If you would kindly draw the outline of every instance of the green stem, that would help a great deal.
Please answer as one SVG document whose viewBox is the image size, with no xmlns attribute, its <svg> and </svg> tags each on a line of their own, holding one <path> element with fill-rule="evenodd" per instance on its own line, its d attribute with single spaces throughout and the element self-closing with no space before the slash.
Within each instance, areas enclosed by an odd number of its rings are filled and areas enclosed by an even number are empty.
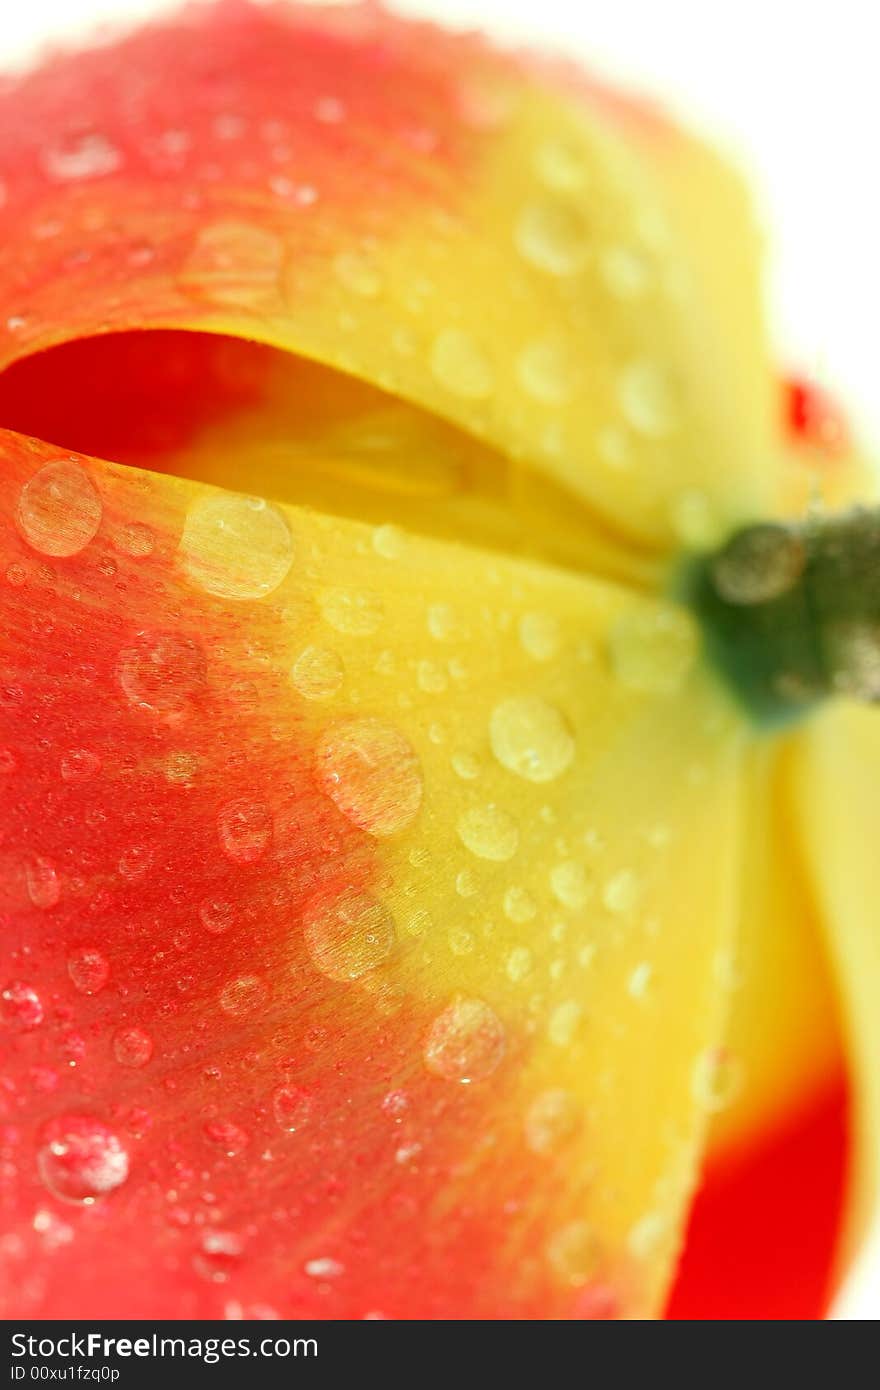
<svg viewBox="0 0 880 1390">
<path fill-rule="evenodd" d="M 718 552 L 689 560 L 680 575 L 680 592 L 701 621 L 708 656 L 759 725 L 773 728 L 801 717 L 818 702 L 837 693 L 868 702 L 880 701 L 880 512 L 858 510 L 842 515 L 812 518 L 797 524 L 760 523 L 740 530 Z"/>
</svg>

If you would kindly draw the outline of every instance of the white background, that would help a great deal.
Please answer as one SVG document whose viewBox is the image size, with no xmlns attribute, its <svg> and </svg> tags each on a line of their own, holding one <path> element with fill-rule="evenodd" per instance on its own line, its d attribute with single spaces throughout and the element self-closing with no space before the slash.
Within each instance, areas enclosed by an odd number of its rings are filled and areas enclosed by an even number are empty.
<svg viewBox="0 0 880 1390">
<path fill-rule="evenodd" d="M 482 27 L 506 40 L 538 42 L 579 57 L 604 75 L 660 97 L 667 106 L 726 146 L 752 179 L 768 238 L 768 304 L 781 359 L 836 390 L 880 458 L 880 373 L 876 340 L 880 322 L 880 8 L 873 0 L 659 0 L 394 0 L 392 8 L 441 18 L 450 24 Z M 0 63 L 16 61 L 42 40 L 73 35 L 87 21 L 172 9 L 174 0 L 28 0 L 22 5 L 5 0 L 0 26 Z M 840 1317 L 880 1319 L 880 1235 L 841 1299 Z"/>
</svg>

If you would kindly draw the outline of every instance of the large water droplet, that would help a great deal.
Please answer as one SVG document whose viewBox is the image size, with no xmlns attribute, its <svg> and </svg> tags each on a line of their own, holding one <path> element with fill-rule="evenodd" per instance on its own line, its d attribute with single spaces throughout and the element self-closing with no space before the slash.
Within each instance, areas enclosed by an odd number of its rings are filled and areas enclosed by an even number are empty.
<svg viewBox="0 0 880 1390">
<path fill-rule="evenodd" d="M 514 856 L 519 846 L 519 829 L 513 817 L 502 808 L 492 804 L 472 807 L 462 813 L 457 822 L 457 832 L 462 842 L 469 851 L 480 858 L 504 863 Z"/>
<path fill-rule="evenodd" d="M 213 595 L 238 600 L 262 599 L 279 587 L 287 576 L 293 560 L 294 546 L 288 523 L 279 509 L 261 499 L 223 492 L 203 495 L 190 506 L 179 545 L 179 557 L 185 573 L 196 586 Z"/>
<path fill-rule="evenodd" d="M 68 956 L 67 965 L 68 973 L 75 988 L 81 993 L 90 995 L 100 992 L 106 984 L 110 975 L 110 964 L 106 956 L 95 947 L 80 947 Z"/>
<path fill-rule="evenodd" d="M 271 813 L 265 803 L 244 796 L 228 802 L 219 809 L 217 822 L 220 844 L 225 855 L 234 863 L 244 865 L 255 863 L 265 854 L 272 840 L 273 826 Z"/>
<path fill-rule="evenodd" d="M 383 904 L 368 894 L 352 890 L 333 898 L 321 894 L 307 906 L 304 915 L 304 939 L 311 958 L 320 971 L 332 980 L 346 981 L 358 979 L 381 964 L 390 955 L 395 943 L 395 928 L 392 916 Z"/>
<path fill-rule="evenodd" d="M 320 739 L 316 753 L 316 772 L 326 791 L 347 818 L 361 828 L 378 837 L 394 834 L 409 825 L 419 810 L 423 794 L 423 779 L 419 761 L 409 742 L 397 728 L 378 719 L 367 718 L 348 721 L 331 726 Z"/>
<path fill-rule="evenodd" d="M 39 553 L 60 558 L 67 558 L 80 552 L 95 536 L 100 526 L 103 510 L 100 496 L 83 468 L 73 460 L 60 460 L 45 465 L 24 485 L 19 496 L 16 515 L 19 528 L 26 541 Z"/>
<path fill-rule="evenodd" d="M 566 770 L 574 757 L 575 745 L 572 733 L 561 713 L 538 696 L 516 696 L 500 702 L 491 713 L 489 724 L 489 734 L 492 751 L 501 765 L 522 778 L 539 783 L 553 780 Z"/>
<path fill-rule="evenodd" d="M 491 365 L 482 348 L 469 333 L 461 329 L 448 329 L 439 333 L 433 342 L 430 361 L 432 371 L 437 381 L 451 394 L 465 399 L 476 400 L 484 399 L 492 394 L 494 379 Z"/>
<path fill-rule="evenodd" d="M 186 715 L 192 704 L 205 689 L 207 680 L 207 667 L 204 654 L 197 640 L 172 633 L 143 633 L 119 654 L 117 673 L 122 690 L 133 705 L 174 723 Z"/>
<path fill-rule="evenodd" d="M 506 1045 L 505 1029 L 494 1011 L 483 1000 L 467 998 L 455 1002 L 438 1015 L 431 1027 L 425 1043 L 424 1058 L 428 1070 L 445 1079 L 466 1084 L 484 1079 L 493 1073 L 502 1061 Z"/>
<path fill-rule="evenodd" d="M 322 647 L 308 646 L 302 652 L 292 668 L 291 679 L 294 686 L 301 696 L 310 700 L 324 700 L 332 698 L 340 690 L 344 677 L 344 668 L 342 660 L 336 652 Z"/>
<path fill-rule="evenodd" d="M 98 1198 L 114 1190 L 126 1180 L 129 1172 L 129 1155 L 119 1136 L 97 1118 L 80 1115 L 67 1115 L 55 1119 L 45 1128 L 42 1144 L 37 1153 L 37 1166 L 42 1181 L 53 1195 L 65 1201 L 90 1205 Z"/>
</svg>

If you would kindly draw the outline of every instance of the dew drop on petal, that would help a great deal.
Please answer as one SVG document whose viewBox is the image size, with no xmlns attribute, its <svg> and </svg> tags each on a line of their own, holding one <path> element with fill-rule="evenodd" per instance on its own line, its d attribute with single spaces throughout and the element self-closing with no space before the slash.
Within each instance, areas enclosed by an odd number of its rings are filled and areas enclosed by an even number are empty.
<svg viewBox="0 0 880 1390">
<path fill-rule="evenodd" d="M 536 612 L 523 614 L 519 624 L 519 639 L 524 650 L 534 661 L 550 661 L 558 652 L 561 644 L 561 635 L 559 622 L 553 615 Z"/>
<path fill-rule="evenodd" d="M 154 552 L 156 542 L 155 536 L 150 527 L 143 523 L 133 522 L 120 527 L 114 535 L 114 543 L 117 549 L 133 558 L 146 558 Z"/>
<path fill-rule="evenodd" d="M 37 1154 L 37 1169 L 44 1184 L 55 1197 L 69 1202 L 90 1205 L 98 1198 L 118 1188 L 128 1177 L 130 1162 L 128 1152 L 117 1134 L 95 1117 L 80 1115 L 65 1115 L 50 1122 L 44 1131 L 42 1142 Z"/>
<path fill-rule="evenodd" d="M 224 985 L 219 996 L 219 1004 L 222 1011 L 232 1017 L 242 1017 L 253 1013 L 261 1007 L 267 999 L 269 991 L 266 981 L 259 976 L 251 975 L 244 975 L 235 978 Z"/>
<path fill-rule="evenodd" d="M 526 344 L 520 352 L 516 362 L 516 371 L 519 382 L 528 395 L 542 404 L 550 406 L 560 406 L 572 399 L 577 383 L 577 360 L 572 346 L 559 333 L 536 339 Z"/>
<path fill-rule="evenodd" d="M 113 1036 L 112 1046 L 115 1059 L 121 1065 L 132 1068 L 141 1068 L 151 1060 L 154 1050 L 153 1038 L 143 1029 L 136 1026 L 125 1026 L 116 1030 Z"/>
<path fill-rule="evenodd" d="M 300 1130 L 310 1119 L 313 1107 L 313 1097 L 306 1089 L 293 1085 L 280 1085 L 272 1092 L 272 1113 L 277 1124 L 283 1131 L 292 1132 Z"/>
<path fill-rule="evenodd" d="M 44 1006 L 38 993 L 31 984 L 20 981 L 12 981 L 0 991 L 0 1022 L 14 1028 L 26 1031 L 39 1026 L 44 1017 Z"/>
<path fill-rule="evenodd" d="M 534 159 L 535 173 L 549 190 L 562 193 L 580 192 L 589 182 L 586 150 L 570 139 L 552 137 L 543 141 L 536 149 Z"/>
<path fill-rule="evenodd" d="M 351 890 L 335 897 L 319 894 L 306 908 L 303 920 L 305 944 L 312 960 L 319 970 L 330 979 L 341 981 L 356 980 L 383 963 L 391 955 L 396 937 L 394 921 L 387 907 L 369 894 Z"/>
<path fill-rule="evenodd" d="M 437 1016 L 430 1029 L 425 1043 L 424 1058 L 428 1070 L 444 1079 L 465 1084 L 485 1079 L 494 1072 L 501 1062 L 506 1048 L 506 1039 L 504 1027 L 494 1011 L 481 999 L 465 998 L 453 1003 Z"/>
<path fill-rule="evenodd" d="M 491 396 L 494 384 L 494 376 L 491 365 L 484 351 L 473 337 L 464 330 L 451 328 L 441 331 L 435 338 L 431 349 L 430 364 L 434 377 L 441 386 L 455 396 L 471 400 L 480 400 Z"/>
<path fill-rule="evenodd" d="M 505 914 L 510 921 L 521 924 L 533 919 L 537 911 L 536 903 L 529 893 L 523 888 L 516 886 L 510 886 L 505 893 L 503 903 Z"/>
<path fill-rule="evenodd" d="M 48 177 L 59 182 L 76 182 L 82 180 L 104 177 L 118 170 L 123 163 L 121 151 L 104 135 L 95 131 L 79 132 L 62 142 L 47 146 L 41 153 L 41 162 Z"/>
<path fill-rule="evenodd" d="M 513 817 L 501 807 L 493 804 L 472 807 L 462 813 L 457 822 L 457 830 L 460 840 L 469 851 L 479 858 L 499 862 L 506 862 L 515 855 L 519 845 L 519 828 Z"/>
<path fill-rule="evenodd" d="M 605 907 L 611 912 L 622 915 L 632 912 L 641 898 L 641 882 L 633 869 L 623 869 L 611 877 L 605 885 L 602 896 Z"/>
<path fill-rule="evenodd" d="M 333 269 L 338 282 L 344 289 L 364 298 L 374 298 L 379 295 L 382 289 L 382 278 L 380 272 L 367 256 L 355 251 L 348 250 L 337 253 L 333 260 Z"/>
<path fill-rule="evenodd" d="M 493 709 L 489 723 L 490 746 L 498 762 L 509 771 L 529 781 L 540 783 L 552 781 L 566 770 L 574 757 L 575 747 L 574 737 L 563 715 L 554 707 L 537 696 L 516 696 L 502 701 Z"/>
<path fill-rule="evenodd" d="M 200 301 L 253 311 L 275 307 L 284 258 L 284 243 L 274 232 L 244 221 L 215 222 L 201 230 L 178 278 L 180 289 L 190 297 Z"/>
<path fill-rule="evenodd" d="M 218 935 L 222 934 L 231 928 L 235 921 L 236 915 L 234 906 L 229 900 L 209 898 L 204 900 L 200 903 L 198 911 L 200 920 L 204 928 L 212 935 Z"/>
<path fill-rule="evenodd" d="M 203 1133 L 208 1142 L 220 1149 L 229 1157 L 233 1157 L 243 1152 L 249 1145 L 251 1141 L 251 1133 L 239 1125 L 229 1120 L 216 1120 L 207 1122 L 203 1127 Z"/>
<path fill-rule="evenodd" d="M 552 893 L 559 903 L 573 911 L 582 908 L 589 899 L 592 887 L 584 866 L 573 860 L 566 860 L 553 867 L 550 872 L 550 885 Z"/>
<path fill-rule="evenodd" d="M 260 600 L 278 588 L 287 576 L 293 560 L 294 544 L 286 518 L 278 508 L 261 499 L 232 493 L 218 492 L 201 496 L 189 508 L 179 546 L 179 558 L 185 574 L 194 585 L 212 595 L 235 600 Z"/>
<path fill-rule="evenodd" d="M 570 1093 L 561 1089 L 550 1089 L 538 1095 L 527 1110 L 524 1123 L 526 1143 L 533 1152 L 540 1155 L 550 1154 L 563 1145 L 576 1132 L 580 1116 L 576 1101 Z"/>
<path fill-rule="evenodd" d="M 570 1223 L 557 1230 L 548 1243 L 546 1250 L 548 1262 L 552 1270 L 562 1282 L 575 1286 L 586 1283 L 595 1273 L 599 1262 L 599 1246 L 593 1229 L 587 1222 L 579 1220 Z"/>
<path fill-rule="evenodd" d="M 203 650 L 195 639 L 172 633 L 142 633 L 121 651 L 117 664 L 117 675 L 122 690 L 133 706 L 153 714 L 162 719 L 174 722 L 185 716 L 192 704 L 205 689 L 207 681 L 207 665 Z"/>
<path fill-rule="evenodd" d="M 519 254 L 534 268 L 544 273 L 561 278 L 574 275 L 583 268 L 588 256 L 589 246 L 587 229 L 579 212 L 562 201 L 548 201 L 526 205 L 521 212 L 515 226 L 514 239 Z"/>
<path fill-rule="evenodd" d="M 28 895 L 32 904 L 42 910 L 47 910 L 57 905 L 61 896 L 61 885 L 55 865 L 48 857 L 36 856 L 27 862 L 25 869 L 25 877 Z"/>
<path fill-rule="evenodd" d="M 709 1113 L 717 1113 L 729 1107 L 740 1092 L 744 1078 L 744 1070 L 741 1058 L 726 1048 L 717 1047 L 707 1049 L 698 1056 L 694 1064 L 691 1082 L 693 1095 L 698 1104 Z"/>
<path fill-rule="evenodd" d="M 220 808 L 217 819 L 218 835 L 221 847 L 227 858 L 237 865 L 253 864 L 263 857 L 270 845 L 273 833 L 273 823 L 271 813 L 265 803 L 245 797 L 240 797 L 226 803 Z"/>
<path fill-rule="evenodd" d="M 101 498 L 84 469 L 73 460 L 60 460 L 45 465 L 24 485 L 19 496 L 16 516 L 19 528 L 26 541 L 39 553 L 65 559 L 82 551 L 99 530 L 103 512 Z"/>
<path fill-rule="evenodd" d="M 240 1237 L 233 1232 L 212 1229 L 201 1234 L 199 1249 L 193 1257 L 193 1267 L 198 1274 L 214 1283 L 225 1283 L 240 1265 L 243 1245 Z"/>
<path fill-rule="evenodd" d="M 637 360 L 624 369 L 618 383 L 618 397 L 623 414 L 627 422 L 636 432 L 648 437 L 658 438 L 667 435 L 673 428 L 675 421 L 675 409 L 673 389 L 664 368 L 658 363 L 647 360 Z"/>
<path fill-rule="evenodd" d="M 80 993 L 92 995 L 101 991 L 108 981 L 110 974 L 110 964 L 106 956 L 95 947 L 80 947 L 68 956 L 67 967 L 69 976 L 74 986 Z"/>
<path fill-rule="evenodd" d="M 335 631 L 351 636 L 369 636 L 378 631 L 384 617 L 384 606 L 380 595 L 367 591 L 353 591 L 338 587 L 325 590 L 318 598 L 323 618 Z"/>
<path fill-rule="evenodd" d="M 59 766 L 62 780 L 71 784 L 87 782 L 99 772 L 101 765 L 100 760 L 92 751 L 85 749 L 72 749 L 62 755 Z"/>
<path fill-rule="evenodd" d="M 323 787 L 342 813 L 354 824 L 377 837 L 392 835 L 408 826 L 418 813 L 423 797 L 423 778 L 420 763 L 410 743 L 396 727 L 379 719 L 366 718 L 347 721 L 330 726 L 318 742 L 315 763 L 317 775 Z"/>
<path fill-rule="evenodd" d="M 609 655 L 613 671 L 622 684 L 632 689 L 651 694 L 673 694 L 678 691 L 695 661 L 699 644 L 699 635 L 693 619 L 682 609 L 672 604 L 660 602 L 631 609 L 621 614 L 614 624 L 609 635 Z"/>
<path fill-rule="evenodd" d="M 330 699 L 338 693 L 342 685 L 344 677 L 344 667 L 340 656 L 330 649 L 310 645 L 303 650 L 297 659 L 291 671 L 291 680 L 298 693 L 306 699 L 316 701 Z"/>
</svg>

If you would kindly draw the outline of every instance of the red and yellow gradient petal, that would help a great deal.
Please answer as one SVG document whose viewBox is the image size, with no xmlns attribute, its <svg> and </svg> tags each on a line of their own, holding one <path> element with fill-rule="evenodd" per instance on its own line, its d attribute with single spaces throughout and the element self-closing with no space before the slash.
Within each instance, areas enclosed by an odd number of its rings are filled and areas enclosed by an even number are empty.
<svg viewBox="0 0 880 1390">
<path fill-rule="evenodd" d="M 480 42 L 402 23 L 368 6 L 325 12 L 228 0 L 215 8 L 196 7 L 108 48 L 54 61 L 7 87 L 0 100 L 0 140 L 8 198 L 1 213 L 0 295 L 8 310 L 1 362 L 77 337 L 131 327 L 196 327 L 271 343 L 362 377 L 458 426 L 518 464 L 515 503 L 546 528 L 579 503 L 586 556 L 591 530 L 599 531 L 600 568 L 609 532 L 621 539 L 615 564 L 625 569 L 625 549 L 660 551 L 773 508 L 778 484 L 771 465 L 774 393 L 760 326 L 752 238 L 739 186 L 716 159 L 664 122 L 536 66 L 497 56 Z"/>
<path fill-rule="evenodd" d="M 81 457 L 6 433 L 3 438 L 4 880 L 5 1014 L 11 1040 L 6 1093 L 8 1311 L 17 1315 L 216 1314 L 241 1307 L 330 1316 L 627 1316 L 657 1311 L 672 1271 L 712 1098 L 725 1001 L 716 962 L 731 946 L 739 813 L 738 722 L 698 668 L 685 617 L 604 582 L 288 507 Z"/>
</svg>

